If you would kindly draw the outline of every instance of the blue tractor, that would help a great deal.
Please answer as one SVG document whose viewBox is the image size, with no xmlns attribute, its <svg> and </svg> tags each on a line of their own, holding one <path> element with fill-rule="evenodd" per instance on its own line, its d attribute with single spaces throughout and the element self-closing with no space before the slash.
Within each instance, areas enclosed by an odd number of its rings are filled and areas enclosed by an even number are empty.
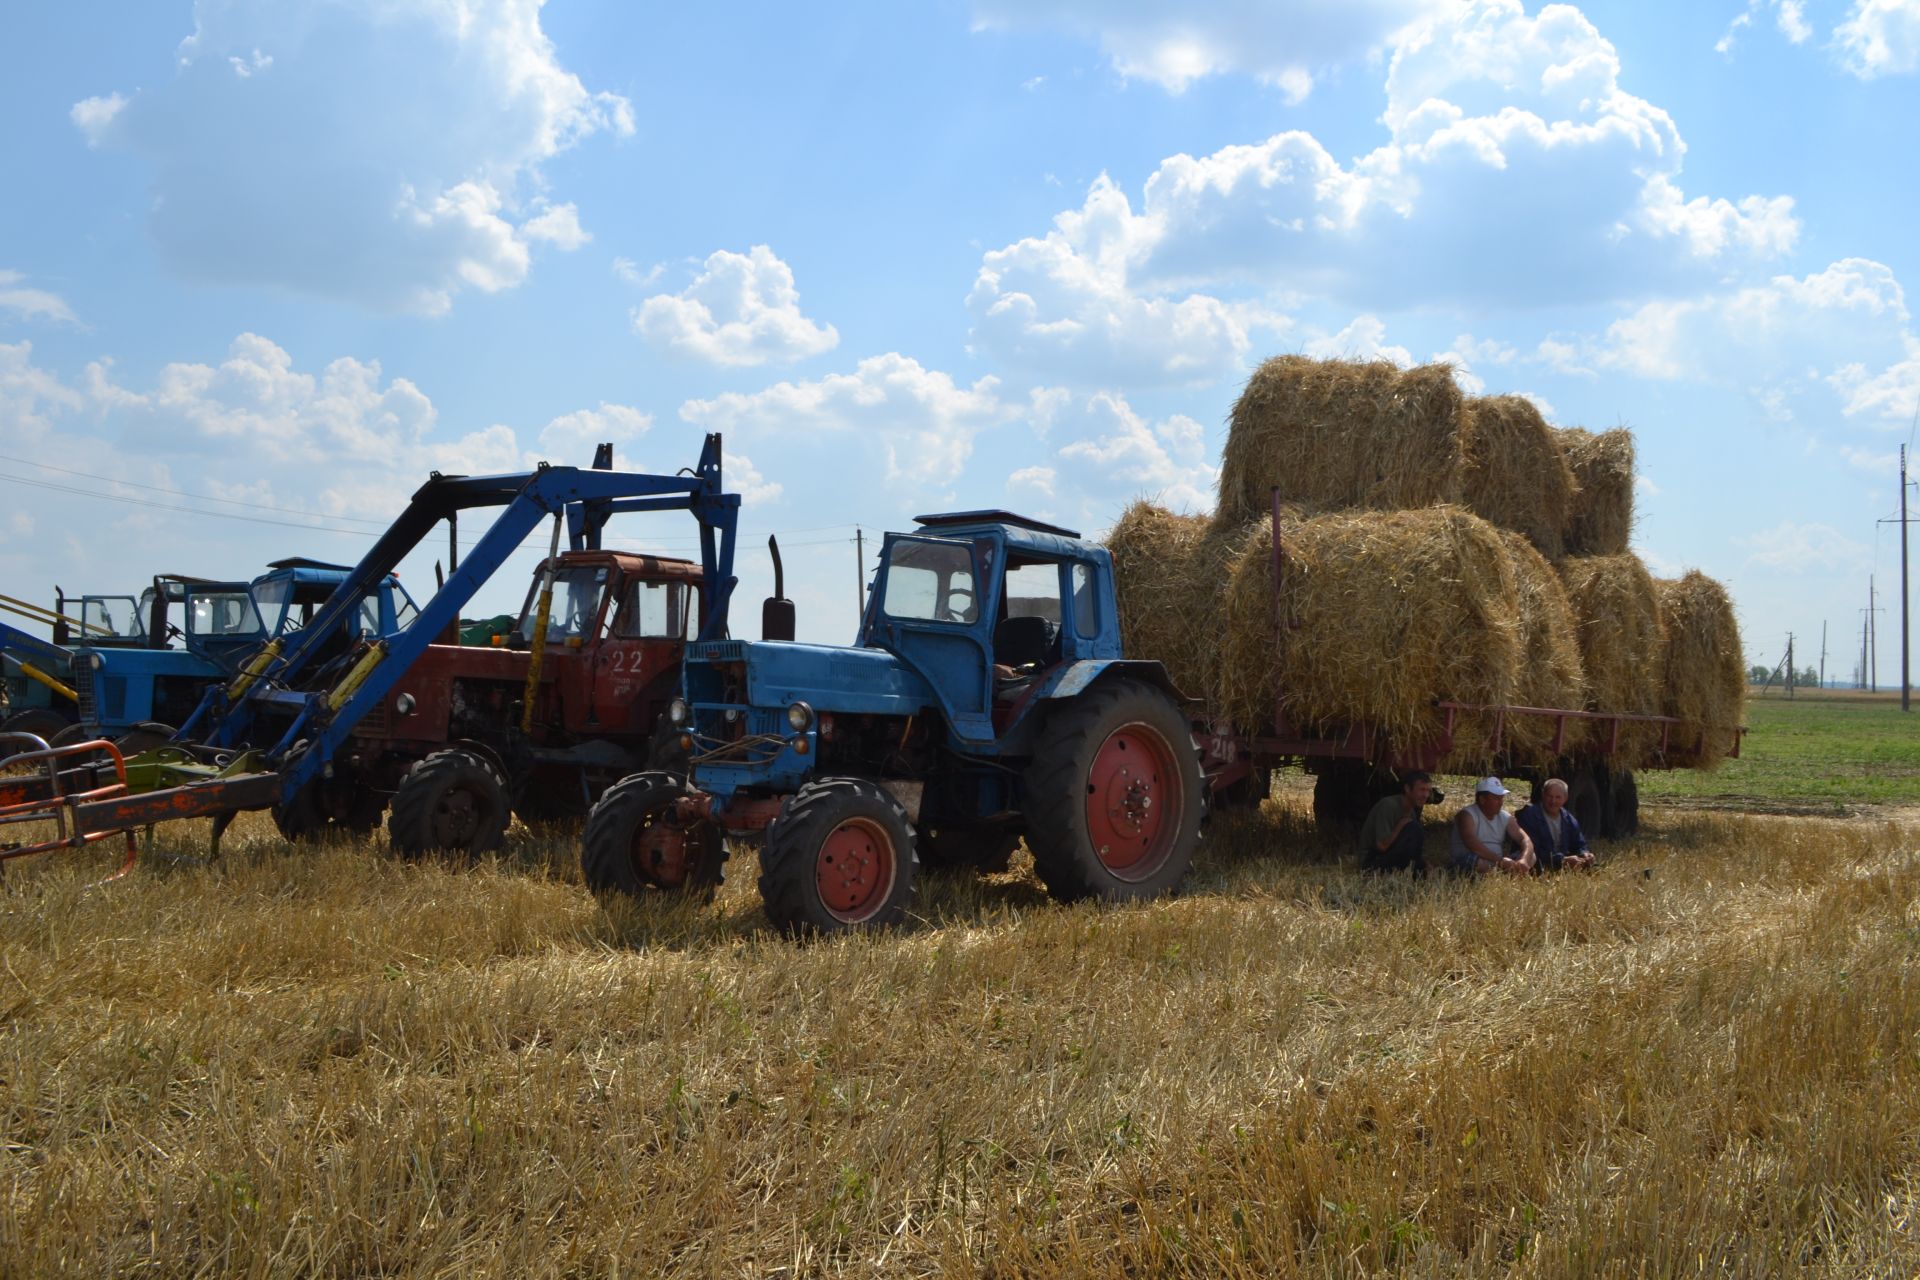
<svg viewBox="0 0 1920 1280">
<path fill-rule="evenodd" d="M 710 638 L 687 647 L 683 696 L 669 708 L 690 759 L 690 775 L 645 771 L 609 788 L 590 815 L 581 850 L 585 879 L 596 892 L 632 894 L 718 880 L 729 841 L 760 841 L 760 892 L 769 918 L 789 932 L 829 932 L 899 922 L 909 910 L 922 864 L 1001 865 L 1023 837 L 1047 890 L 1058 900 L 1131 900 L 1173 891 L 1191 867 L 1205 805 L 1206 785 L 1183 701 L 1160 663 L 1123 658 L 1110 555 L 1072 531 L 999 511 L 920 516 L 916 532 L 887 535 L 856 646 L 791 643 L 791 605 L 769 600 L 762 642 Z"/>
<path fill-rule="evenodd" d="M 124 754 L 135 754 L 168 740 L 191 719 L 207 691 L 234 678 L 247 656 L 269 642 L 307 627 L 351 569 L 299 557 L 271 562 L 267 572 L 248 583 L 170 577 L 165 594 L 146 593 L 144 610 L 126 610 L 146 624 L 144 634 L 180 639 L 182 648 L 103 645 L 89 632 L 72 660 L 73 686 L 78 695 L 78 722 L 52 739 L 61 743 L 102 737 L 119 743 Z M 352 616 L 338 624 L 326 641 L 332 655 L 344 653 L 363 636 L 387 634 L 405 624 L 418 611 L 397 579 L 389 575 Z M 178 603 L 178 624 L 169 619 L 167 603 Z"/>
</svg>

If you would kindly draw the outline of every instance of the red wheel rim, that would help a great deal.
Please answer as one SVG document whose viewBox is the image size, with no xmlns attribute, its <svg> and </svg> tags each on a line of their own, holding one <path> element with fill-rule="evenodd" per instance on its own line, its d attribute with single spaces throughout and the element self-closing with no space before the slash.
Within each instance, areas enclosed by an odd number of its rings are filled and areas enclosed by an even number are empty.
<svg viewBox="0 0 1920 1280">
<path fill-rule="evenodd" d="M 849 818 L 831 830 L 823 840 L 816 856 L 816 883 L 823 906 L 834 919 L 847 924 L 860 924 L 878 915 L 890 897 L 896 880 L 896 861 L 892 838 L 880 824 L 865 818 Z"/>
<path fill-rule="evenodd" d="M 1162 734 L 1145 724 L 1135 723 L 1117 727 L 1098 747 L 1088 774 L 1085 813 L 1093 851 L 1107 870 L 1119 880 L 1132 882 L 1147 879 L 1165 863 L 1179 831 L 1185 798 L 1174 755 Z"/>
<path fill-rule="evenodd" d="M 635 830 L 632 842 L 632 854 L 643 878 L 663 888 L 677 888 L 686 880 L 688 866 L 686 834 L 669 820 L 670 814 L 662 812 L 648 815 Z"/>
</svg>

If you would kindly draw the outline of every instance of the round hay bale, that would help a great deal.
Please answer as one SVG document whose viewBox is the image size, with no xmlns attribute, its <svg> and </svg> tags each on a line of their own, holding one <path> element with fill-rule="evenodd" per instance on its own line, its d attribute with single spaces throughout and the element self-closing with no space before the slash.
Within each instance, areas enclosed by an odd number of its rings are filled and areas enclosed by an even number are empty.
<svg viewBox="0 0 1920 1280">
<path fill-rule="evenodd" d="M 1234 723 L 1249 730 L 1270 724 L 1278 697 L 1294 727 L 1312 732 L 1365 723 L 1401 743 L 1429 742 L 1444 730 L 1444 714 L 1432 705 L 1437 698 L 1477 703 L 1510 703 L 1520 654 L 1513 571 L 1497 530 L 1457 506 L 1403 511 L 1332 514 L 1282 523 L 1284 625 L 1276 626 L 1270 522 L 1260 522 L 1238 555 L 1227 592 L 1220 701 Z M 1475 759 L 1485 754 L 1485 742 L 1462 743 L 1455 756 Z"/>
<path fill-rule="evenodd" d="M 1678 579 L 1655 581 L 1666 632 L 1663 670 L 1667 713 L 1685 722 L 1681 745 L 1690 747 L 1696 736 L 1700 742 L 1699 767 L 1712 769 L 1731 748 L 1743 719 L 1747 687 L 1744 656 L 1734 607 L 1723 585 L 1696 570 Z"/>
<path fill-rule="evenodd" d="M 1512 560 L 1520 635 L 1521 655 L 1514 696 L 1516 705 L 1578 710 L 1588 706 L 1586 678 L 1580 652 L 1574 611 L 1559 577 L 1539 550 L 1520 534 L 1509 531 L 1502 536 Z M 1511 716 L 1505 729 L 1509 754 L 1517 761 L 1545 764 L 1556 734 L 1557 723 L 1543 717 Z"/>
<path fill-rule="evenodd" d="M 1560 574 L 1577 621 L 1580 652 L 1588 684 L 1589 708 L 1599 711 L 1651 715 L 1664 714 L 1666 636 L 1654 581 L 1639 558 L 1630 554 L 1568 558 L 1560 563 Z M 1626 726 L 1620 735 L 1618 767 L 1631 768 L 1650 760 L 1661 737 L 1657 725 Z M 1591 728 L 1589 742 L 1598 749 L 1605 746 L 1612 730 L 1598 721 Z"/>
<path fill-rule="evenodd" d="M 1106 544 L 1113 558 L 1123 651 L 1128 657 L 1159 660 L 1182 693 L 1212 705 L 1218 693 L 1220 653 L 1218 638 L 1224 606 L 1223 590 L 1240 546 L 1252 530 L 1220 527 L 1204 516 L 1179 515 L 1143 499 L 1129 505 L 1107 536 Z"/>
<path fill-rule="evenodd" d="M 1271 492 L 1277 488 L 1284 501 L 1322 509 L 1351 508 L 1390 509 L 1425 507 L 1458 499 L 1461 467 L 1460 418 L 1462 399 L 1449 365 L 1435 364 L 1404 370 L 1389 361 L 1314 360 L 1297 354 L 1265 360 L 1255 371 L 1232 409 L 1220 476 L 1216 522 L 1233 529 L 1269 514 Z"/>
<path fill-rule="evenodd" d="M 1462 414 L 1463 502 L 1470 510 L 1501 527 L 1522 534 L 1547 557 L 1558 558 L 1563 552 L 1563 535 L 1570 518 L 1576 486 L 1575 479 L 1552 428 L 1533 402 L 1519 395 L 1468 397 Z"/>
<path fill-rule="evenodd" d="M 1555 434 L 1577 487 L 1571 499 L 1563 539 L 1566 554 L 1578 556 L 1615 555 L 1628 553 L 1634 515 L 1635 446 L 1630 430 L 1618 428 L 1597 434 L 1577 427 L 1556 429 Z"/>
</svg>

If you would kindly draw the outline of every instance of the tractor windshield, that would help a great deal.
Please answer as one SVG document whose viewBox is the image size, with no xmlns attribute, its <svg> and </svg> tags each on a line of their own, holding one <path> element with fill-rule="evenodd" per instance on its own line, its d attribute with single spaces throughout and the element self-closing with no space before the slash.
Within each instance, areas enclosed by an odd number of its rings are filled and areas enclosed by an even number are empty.
<svg viewBox="0 0 1920 1280">
<path fill-rule="evenodd" d="M 560 570 L 555 576 L 553 594 L 545 643 L 562 644 L 575 639 L 583 639 L 591 633 L 597 620 L 608 571 L 606 565 L 582 565 Z M 529 638 L 534 634 L 540 598 L 540 578 L 535 579 L 515 629 L 516 635 Z"/>
<path fill-rule="evenodd" d="M 186 611 L 188 636 L 219 639 L 258 635 L 262 629 L 260 617 L 249 594 L 242 590 L 191 593 Z"/>
<path fill-rule="evenodd" d="M 686 584 L 678 581 L 658 582 L 634 580 L 627 582 L 611 631 L 616 637 L 630 639 L 639 638 L 684 639 L 688 629 L 688 592 Z"/>
<path fill-rule="evenodd" d="M 902 538 L 891 543 L 883 608 L 888 615 L 898 619 L 971 624 L 978 616 L 972 548 L 964 543 Z"/>
<path fill-rule="evenodd" d="M 132 596 L 89 596 L 82 600 L 81 618 L 86 638 L 98 640 L 133 639 L 145 638 L 146 630 L 144 616 Z"/>
</svg>

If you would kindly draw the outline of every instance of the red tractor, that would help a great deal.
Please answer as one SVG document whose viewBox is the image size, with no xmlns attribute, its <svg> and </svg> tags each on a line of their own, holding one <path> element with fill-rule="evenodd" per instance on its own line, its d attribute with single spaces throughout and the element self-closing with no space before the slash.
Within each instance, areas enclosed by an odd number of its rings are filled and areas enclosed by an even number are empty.
<svg viewBox="0 0 1920 1280">
<path fill-rule="evenodd" d="M 394 847 L 409 855 L 438 850 L 475 854 L 498 847 L 511 813 L 533 822 L 584 816 L 605 787 L 629 773 L 648 768 L 684 769 L 684 756 L 664 712 L 679 690 L 682 657 L 690 627 L 697 630 L 706 608 L 700 566 L 689 561 L 601 550 L 562 552 L 541 564 L 514 630 L 485 647 L 443 642 L 429 646 L 358 725 L 337 756 L 335 770 L 274 811 L 289 838 L 318 834 L 330 826 L 369 831 L 390 804 L 389 831 Z"/>
</svg>

